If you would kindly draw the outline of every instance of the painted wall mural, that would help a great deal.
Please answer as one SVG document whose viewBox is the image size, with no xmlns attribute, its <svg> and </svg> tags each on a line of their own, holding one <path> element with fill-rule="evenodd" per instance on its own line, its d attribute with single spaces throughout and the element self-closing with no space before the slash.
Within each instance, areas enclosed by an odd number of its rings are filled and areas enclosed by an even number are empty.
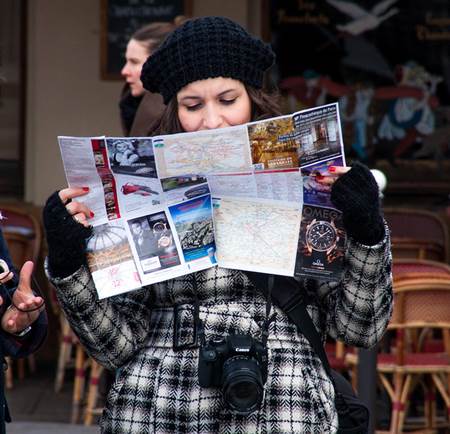
<svg viewBox="0 0 450 434">
<path fill-rule="evenodd" d="M 271 0 L 270 36 L 278 59 L 278 81 L 284 96 L 284 111 L 291 111 L 339 100 L 347 156 L 384 169 L 399 188 L 413 188 L 421 178 L 420 184 L 450 192 L 450 7 L 446 0 L 363 0 L 359 1 L 331 0 L 316 1 L 296 0 Z"/>
</svg>

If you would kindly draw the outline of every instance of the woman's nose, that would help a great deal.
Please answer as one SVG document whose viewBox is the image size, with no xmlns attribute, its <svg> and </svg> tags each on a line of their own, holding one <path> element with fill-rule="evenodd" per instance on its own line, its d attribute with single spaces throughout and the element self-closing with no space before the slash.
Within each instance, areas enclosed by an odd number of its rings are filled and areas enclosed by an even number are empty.
<svg viewBox="0 0 450 434">
<path fill-rule="evenodd" d="M 213 129 L 221 127 L 222 121 L 222 117 L 219 112 L 215 109 L 214 108 L 205 110 L 204 122 L 203 122 L 205 130 L 206 129 Z"/>
<path fill-rule="evenodd" d="M 129 73 L 128 68 L 126 63 L 122 68 L 120 73 L 121 73 L 122 76 L 125 77 L 128 75 L 129 75 Z"/>
</svg>

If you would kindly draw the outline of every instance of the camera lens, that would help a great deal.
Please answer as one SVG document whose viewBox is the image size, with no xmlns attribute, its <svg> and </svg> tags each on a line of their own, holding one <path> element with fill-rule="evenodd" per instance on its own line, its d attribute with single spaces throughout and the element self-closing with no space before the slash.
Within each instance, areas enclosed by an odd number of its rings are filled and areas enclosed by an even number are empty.
<svg viewBox="0 0 450 434">
<path fill-rule="evenodd" d="M 251 358 L 245 358 L 241 356 L 237 356 L 229 359 L 223 364 L 222 389 L 224 400 L 235 412 L 245 415 L 250 413 L 259 407 L 263 398 L 263 382 L 260 368 L 256 360 Z"/>
</svg>

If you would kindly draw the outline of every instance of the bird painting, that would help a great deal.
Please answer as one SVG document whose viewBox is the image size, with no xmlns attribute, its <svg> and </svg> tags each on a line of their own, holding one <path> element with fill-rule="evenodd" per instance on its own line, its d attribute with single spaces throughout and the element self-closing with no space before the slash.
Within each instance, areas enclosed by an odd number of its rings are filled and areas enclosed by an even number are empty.
<svg viewBox="0 0 450 434">
<path fill-rule="evenodd" d="M 335 26 L 339 31 L 347 33 L 354 36 L 360 35 L 366 32 L 377 28 L 381 23 L 399 12 L 399 9 L 395 7 L 391 8 L 398 0 L 383 0 L 378 3 L 369 11 L 352 2 L 339 0 L 327 0 L 327 3 L 331 5 L 340 11 L 354 19 L 346 24 L 339 24 Z"/>
</svg>

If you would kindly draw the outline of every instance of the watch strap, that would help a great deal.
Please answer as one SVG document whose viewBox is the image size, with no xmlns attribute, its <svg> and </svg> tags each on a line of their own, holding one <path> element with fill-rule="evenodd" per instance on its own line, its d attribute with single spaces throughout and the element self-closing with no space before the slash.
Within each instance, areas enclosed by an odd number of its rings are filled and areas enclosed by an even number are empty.
<svg viewBox="0 0 450 434">
<path fill-rule="evenodd" d="M 13 336 L 21 338 L 25 336 L 30 332 L 32 328 L 31 325 L 30 325 L 21 331 L 17 333 L 11 333 Z"/>
</svg>

